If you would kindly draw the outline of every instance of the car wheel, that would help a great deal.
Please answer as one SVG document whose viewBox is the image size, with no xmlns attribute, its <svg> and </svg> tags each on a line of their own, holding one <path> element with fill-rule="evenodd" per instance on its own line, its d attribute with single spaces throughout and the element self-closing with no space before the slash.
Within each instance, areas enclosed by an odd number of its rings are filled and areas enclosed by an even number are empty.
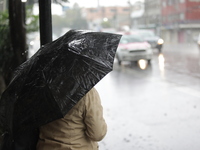
<svg viewBox="0 0 200 150">
<path fill-rule="evenodd" d="M 121 65 L 121 61 L 118 56 L 117 54 L 116 56 L 118 63 L 118 65 Z"/>
<path fill-rule="evenodd" d="M 121 65 L 121 60 L 118 59 L 118 65 Z"/>
<path fill-rule="evenodd" d="M 158 52 L 161 53 L 161 49 L 163 48 L 158 48 Z"/>
<path fill-rule="evenodd" d="M 139 61 L 131 61 L 131 64 L 136 65 L 138 62 Z"/>
</svg>

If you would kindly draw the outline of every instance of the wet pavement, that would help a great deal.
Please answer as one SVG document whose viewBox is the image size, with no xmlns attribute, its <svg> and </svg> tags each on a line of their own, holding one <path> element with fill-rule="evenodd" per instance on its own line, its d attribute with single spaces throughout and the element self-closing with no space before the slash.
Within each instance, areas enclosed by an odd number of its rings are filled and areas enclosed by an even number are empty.
<svg viewBox="0 0 200 150">
<path fill-rule="evenodd" d="M 146 69 L 142 70 L 137 64 L 131 64 L 125 61 L 120 67 L 115 60 L 114 70 L 98 83 L 96 87 L 101 97 L 104 110 L 104 114 L 108 127 L 108 132 L 105 138 L 99 143 L 100 147 L 99 150 L 180 150 L 200 150 L 200 91 L 200 70 L 199 51 L 196 45 L 192 44 L 185 44 L 177 45 L 171 44 L 169 45 L 165 45 L 162 54 L 160 54 L 155 50 L 153 59 L 151 65 L 148 65 Z"/>
</svg>

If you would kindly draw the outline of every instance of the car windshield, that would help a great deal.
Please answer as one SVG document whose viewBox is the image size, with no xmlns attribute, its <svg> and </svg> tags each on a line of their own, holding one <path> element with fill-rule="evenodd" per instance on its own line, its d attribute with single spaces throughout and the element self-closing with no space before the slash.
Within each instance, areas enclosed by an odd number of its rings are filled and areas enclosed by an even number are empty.
<svg viewBox="0 0 200 150">
<path fill-rule="evenodd" d="M 122 37 L 120 41 L 121 44 L 132 43 L 139 42 L 143 42 L 143 41 L 140 36 L 130 35 L 126 35 L 122 36 Z"/>
<path fill-rule="evenodd" d="M 149 31 L 141 31 L 137 32 L 139 34 L 143 37 L 155 37 L 155 34 L 153 32 Z"/>
</svg>

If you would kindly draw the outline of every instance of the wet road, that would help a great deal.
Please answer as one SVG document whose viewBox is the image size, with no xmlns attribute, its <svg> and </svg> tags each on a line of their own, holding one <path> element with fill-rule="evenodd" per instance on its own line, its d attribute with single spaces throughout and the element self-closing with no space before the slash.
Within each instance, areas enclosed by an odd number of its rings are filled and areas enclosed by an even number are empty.
<svg viewBox="0 0 200 150">
<path fill-rule="evenodd" d="M 187 45 L 189 44 L 176 45 L 170 44 L 172 45 L 165 45 L 163 51 L 163 55 L 159 55 L 157 51 L 154 51 L 154 57 L 151 64 L 144 70 L 141 69 L 144 64 L 140 67 L 136 64 L 130 64 L 125 62 L 119 67 L 116 60 L 114 65 L 114 70 L 98 83 L 96 87 L 101 97 L 104 110 L 104 114 L 108 127 L 108 132 L 104 140 L 100 142 L 100 150 L 200 150 L 200 89 L 200 55 L 196 45 Z"/>
</svg>

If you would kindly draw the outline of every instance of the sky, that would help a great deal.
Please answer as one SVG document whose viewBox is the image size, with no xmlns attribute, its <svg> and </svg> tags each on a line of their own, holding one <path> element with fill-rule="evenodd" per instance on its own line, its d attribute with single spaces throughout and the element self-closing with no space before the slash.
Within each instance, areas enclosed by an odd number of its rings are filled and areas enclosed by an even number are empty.
<svg viewBox="0 0 200 150">
<path fill-rule="evenodd" d="M 69 0 L 71 6 L 72 5 L 75 3 L 78 3 L 80 7 L 97 7 L 99 2 L 100 7 L 101 6 L 128 6 L 128 0 Z M 131 3 L 134 3 L 136 1 L 145 1 L 143 0 L 130 0 Z"/>
<path fill-rule="evenodd" d="M 99 6 L 128 6 L 128 0 L 69 0 L 69 3 L 64 4 L 67 6 L 73 6 L 74 4 L 75 3 L 79 3 L 77 4 L 81 7 L 96 7 L 98 6 L 98 2 L 99 2 Z M 52 14 L 61 15 L 63 14 L 62 6 L 57 4 L 52 4 Z M 36 3 L 33 8 L 33 12 L 35 15 L 39 14 L 39 11 L 38 4 Z M 145 1 L 143 0 L 130 0 L 131 4 L 132 4 L 137 1 Z"/>
</svg>

